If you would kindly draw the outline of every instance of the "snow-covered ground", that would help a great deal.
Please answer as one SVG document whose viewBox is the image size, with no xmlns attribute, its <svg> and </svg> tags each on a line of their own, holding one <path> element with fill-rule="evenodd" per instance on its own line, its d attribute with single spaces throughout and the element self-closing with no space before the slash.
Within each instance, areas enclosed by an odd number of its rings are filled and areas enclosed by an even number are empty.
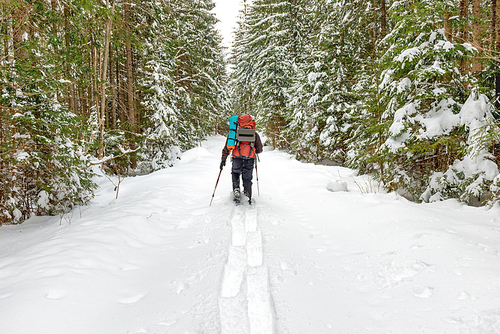
<svg viewBox="0 0 500 334">
<path fill-rule="evenodd" d="M 258 169 L 260 197 L 254 182 L 255 205 L 234 206 L 230 198 L 230 163 L 223 171 L 212 206 L 209 205 L 217 175 L 224 138 L 214 137 L 186 153 L 175 167 L 148 175 L 126 179 L 121 183 L 117 200 L 110 180 L 102 179 L 100 193 L 92 204 L 63 217 L 36 217 L 19 226 L 1 226 L 0 234 L 0 334 L 23 334 L 216 333 L 233 334 L 412 333 L 500 333 L 500 210 L 468 207 L 453 201 L 425 204 L 412 203 L 396 195 L 380 193 L 374 183 L 348 169 L 299 163 L 283 152 L 267 150 L 262 154 Z"/>
</svg>

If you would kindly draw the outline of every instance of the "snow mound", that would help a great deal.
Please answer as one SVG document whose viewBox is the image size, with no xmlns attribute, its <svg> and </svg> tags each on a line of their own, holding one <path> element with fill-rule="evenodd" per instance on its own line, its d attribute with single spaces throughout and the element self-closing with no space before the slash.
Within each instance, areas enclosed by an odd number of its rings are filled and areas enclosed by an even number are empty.
<svg viewBox="0 0 500 334">
<path fill-rule="evenodd" d="M 348 187 L 347 182 L 340 180 L 329 180 L 326 186 L 326 189 L 332 192 L 348 191 Z"/>
</svg>

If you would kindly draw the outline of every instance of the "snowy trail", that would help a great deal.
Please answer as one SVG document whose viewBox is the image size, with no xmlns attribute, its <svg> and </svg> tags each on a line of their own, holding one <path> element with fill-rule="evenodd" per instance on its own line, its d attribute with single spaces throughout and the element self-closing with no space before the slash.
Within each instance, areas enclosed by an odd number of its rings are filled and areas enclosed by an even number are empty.
<svg viewBox="0 0 500 334">
<path fill-rule="evenodd" d="M 230 221 L 232 234 L 232 241 L 229 247 L 228 259 L 224 269 L 219 300 L 221 330 L 221 334 L 233 334 L 237 333 L 248 334 L 275 334 L 273 302 L 269 287 L 269 280 L 268 269 L 263 263 L 263 250 L 262 235 L 258 225 L 258 210 L 255 205 L 251 207 L 241 206 L 235 207 Z"/>
<path fill-rule="evenodd" d="M 209 203 L 218 171 L 224 138 L 215 137 L 184 153 L 175 166 L 152 174 L 124 179 L 117 199 L 111 183 L 103 177 L 98 195 L 90 206 L 77 209 L 64 217 L 36 217 L 21 225 L 0 227 L 0 334 L 311 334 L 428 334 L 500 334 L 500 209 L 472 208 L 453 201 L 430 204 L 412 203 L 396 195 L 377 192 L 371 180 L 345 168 L 300 163 L 285 153 L 266 148 L 259 164 L 260 196 L 255 196 L 255 206 L 234 206 L 230 198 L 230 168 L 224 169 L 211 207 Z M 348 191 L 327 191 L 330 182 L 344 182 Z"/>
<path fill-rule="evenodd" d="M 300 163 L 282 155 L 270 153 L 258 167 L 265 199 L 261 200 L 264 232 L 273 239 L 266 247 L 279 333 L 450 333 L 500 333 L 500 272 L 494 268 L 500 264 L 498 249 L 500 216 L 498 208 L 489 211 L 465 206 L 454 201 L 430 204 L 411 203 L 395 195 L 366 191 L 373 188 L 370 179 L 358 177 L 349 169 Z M 329 180 L 339 180 L 347 183 L 349 191 L 330 192 L 325 189 Z M 492 276 L 499 280 L 493 284 Z"/>
</svg>

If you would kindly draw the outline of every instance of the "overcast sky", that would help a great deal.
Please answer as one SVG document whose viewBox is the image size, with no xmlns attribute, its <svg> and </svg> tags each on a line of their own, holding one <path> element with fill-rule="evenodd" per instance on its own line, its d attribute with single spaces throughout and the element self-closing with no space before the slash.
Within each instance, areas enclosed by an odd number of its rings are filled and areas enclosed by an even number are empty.
<svg viewBox="0 0 500 334">
<path fill-rule="evenodd" d="M 225 47 L 230 47 L 232 40 L 232 32 L 236 25 L 236 22 L 239 10 L 243 7 L 243 0 L 214 0 L 216 6 L 214 10 L 217 17 L 220 21 L 217 25 L 217 27 L 221 32 L 223 39 L 223 43 Z"/>
</svg>

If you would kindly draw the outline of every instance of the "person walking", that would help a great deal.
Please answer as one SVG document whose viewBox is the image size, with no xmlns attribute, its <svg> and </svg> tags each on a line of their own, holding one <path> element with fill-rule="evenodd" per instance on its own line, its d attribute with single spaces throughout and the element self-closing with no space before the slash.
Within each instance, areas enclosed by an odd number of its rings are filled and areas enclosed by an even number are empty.
<svg viewBox="0 0 500 334">
<path fill-rule="evenodd" d="M 241 200 L 240 181 L 240 175 L 243 183 L 243 193 L 248 199 L 250 205 L 252 202 L 252 187 L 253 169 L 257 155 L 263 151 L 263 146 L 259 135 L 255 130 L 256 124 L 250 115 L 246 114 L 238 117 L 238 128 L 236 144 L 234 148 L 228 149 L 227 140 L 222 152 L 220 167 L 221 171 L 226 164 L 227 157 L 232 153 L 232 181 L 234 201 L 239 204 Z"/>
</svg>

